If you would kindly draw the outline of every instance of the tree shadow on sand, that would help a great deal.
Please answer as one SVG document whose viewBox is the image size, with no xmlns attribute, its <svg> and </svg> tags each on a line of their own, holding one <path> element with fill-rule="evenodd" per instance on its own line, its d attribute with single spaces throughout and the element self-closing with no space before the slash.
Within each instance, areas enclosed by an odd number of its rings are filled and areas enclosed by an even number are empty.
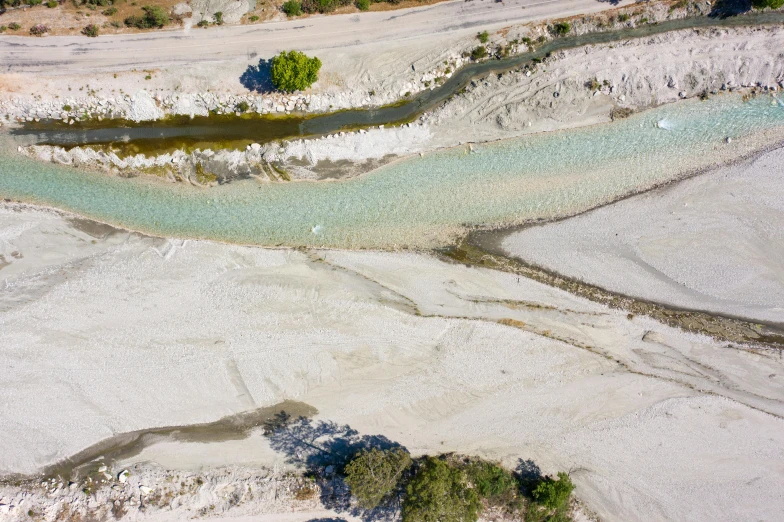
<svg viewBox="0 0 784 522">
<path fill-rule="evenodd" d="M 249 90 L 260 93 L 271 92 L 275 90 L 274 84 L 271 79 L 271 60 L 260 59 L 258 66 L 249 65 L 240 77 L 240 83 Z"/>
<path fill-rule="evenodd" d="M 342 477 L 342 473 L 346 465 L 362 450 L 404 448 L 399 444 L 390 440 L 382 435 L 362 435 L 356 430 L 348 426 L 329 421 L 316 421 L 303 417 L 293 419 L 283 411 L 264 423 L 264 434 L 269 440 L 272 449 L 285 455 L 288 463 L 304 467 L 321 489 L 321 505 L 338 513 L 346 513 L 360 517 L 367 522 L 392 520 L 400 513 L 400 500 L 399 496 L 372 510 L 364 510 L 352 505 L 350 492 Z"/>
</svg>

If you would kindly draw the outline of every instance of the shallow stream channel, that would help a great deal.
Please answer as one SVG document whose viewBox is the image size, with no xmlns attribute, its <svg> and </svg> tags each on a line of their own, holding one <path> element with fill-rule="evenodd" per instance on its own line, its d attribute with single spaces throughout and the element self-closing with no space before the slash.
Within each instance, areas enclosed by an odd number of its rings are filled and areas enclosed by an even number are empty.
<svg viewBox="0 0 784 522">
<path fill-rule="evenodd" d="M 208 188 L 166 183 L 146 176 L 129 179 L 36 161 L 17 154 L 7 139 L 0 138 L 0 197 L 55 207 L 116 226 L 155 235 L 271 246 L 307 246 L 341 248 L 436 248 L 453 244 L 471 228 L 492 228 L 562 218 L 753 153 L 784 140 L 784 106 L 769 94 L 745 101 L 737 94 L 725 94 L 706 101 L 692 100 L 656 108 L 613 123 L 536 135 L 472 147 L 459 147 L 396 161 L 365 175 L 341 181 L 262 183 L 248 179 Z"/>
</svg>

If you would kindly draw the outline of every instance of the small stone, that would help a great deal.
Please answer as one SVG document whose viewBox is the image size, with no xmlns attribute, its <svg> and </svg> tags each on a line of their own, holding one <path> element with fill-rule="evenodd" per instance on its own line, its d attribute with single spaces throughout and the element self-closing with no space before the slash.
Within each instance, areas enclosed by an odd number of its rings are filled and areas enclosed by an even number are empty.
<svg viewBox="0 0 784 522">
<path fill-rule="evenodd" d="M 146 496 L 152 493 L 153 489 L 149 487 L 144 485 L 140 485 L 139 489 L 142 495 Z"/>
<path fill-rule="evenodd" d="M 725 140 L 725 142 L 729 144 L 730 143 L 732 142 L 732 138 L 731 137 L 727 137 Z"/>
<path fill-rule="evenodd" d="M 120 483 L 126 483 L 128 478 L 130 474 L 128 470 L 124 469 L 119 473 L 117 478 Z"/>
</svg>

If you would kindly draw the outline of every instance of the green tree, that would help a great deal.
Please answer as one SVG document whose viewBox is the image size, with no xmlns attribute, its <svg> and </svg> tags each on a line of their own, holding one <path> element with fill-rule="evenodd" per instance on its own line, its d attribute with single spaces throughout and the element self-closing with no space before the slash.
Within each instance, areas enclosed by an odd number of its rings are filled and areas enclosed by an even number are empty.
<svg viewBox="0 0 784 522">
<path fill-rule="evenodd" d="M 464 472 L 441 460 L 428 456 L 417 473 L 407 487 L 405 499 L 403 505 L 403 522 L 476 522 L 481 504 L 476 490 L 468 487 L 468 483 Z"/>
<path fill-rule="evenodd" d="M 364 450 L 345 467 L 346 481 L 361 507 L 367 509 L 372 509 L 379 505 L 389 494 L 393 492 L 406 469 L 411 465 L 411 457 L 402 447 L 389 450 L 381 450 L 374 448 L 370 450 Z"/>
<path fill-rule="evenodd" d="M 539 482 L 532 494 L 536 502 L 549 509 L 560 511 L 565 510 L 568 506 L 569 497 L 574 489 L 574 485 L 567 473 L 559 472 L 557 475 L 559 479 L 555 480 L 548 476 Z"/>
<path fill-rule="evenodd" d="M 784 0 L 752 0 L 752 4 L 754 8 L 759 9 L 769 8 L 773 9 L 777 9 L 784 6 Z"/>
<path fill-rule="evenodd" d="M 296 51 L 282 52 L 277 56 L 272 59 L 271 72 L 271 80 L 277 89 L 286 92 L 291 92 L 299 90 L 305 90 L 318 80 L 318 73 L 322 64 L 320 60 L 316 57 L 311 58 L 300 52 Z"/>
<path fill-rule="evenodd" d="M 302 6 L 300 2 L 296 0 L 287 0 L 282 6 L 283 11 L 288 17 L 299 16 L 302 14 Z"/>
</svg>

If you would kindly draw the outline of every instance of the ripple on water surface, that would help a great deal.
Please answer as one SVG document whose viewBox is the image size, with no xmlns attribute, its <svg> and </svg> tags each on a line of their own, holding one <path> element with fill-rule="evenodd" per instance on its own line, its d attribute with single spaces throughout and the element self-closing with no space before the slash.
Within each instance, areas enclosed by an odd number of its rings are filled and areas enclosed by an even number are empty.
<svg viewBox="0 0 784 522">
<path fill-rule="evenodd" d="M 471 152 L 462 147 L 402 160 L 362 177 L 338 182 L 261 183 L 247 180 L 207 189 L 162 183 L 144 178 L 126 179 L 37 162 L 11 153 L 0 156 L 0 196 L 61 208 L 116 225 L 155 234 L 252 244 L 273 245 L 388 248 L 397 246 L 432 247 L 448 244 L 468 225 L 506 225 L 573 214 L 628 194 L 675 178 L 691 170 L 752 151 L 762 143 L 753 139 L 735 139 L 728 145 L 725 138 L 747 138 L 756 131 L 775 129 L 784 131 L 784 108 L 767 97 L 744 102 L 737 96 L 721 96 L 705 102 L 688 102 L 662 107 L 611 124 L 526 137 L 477 147 Z"/>
</svg>

